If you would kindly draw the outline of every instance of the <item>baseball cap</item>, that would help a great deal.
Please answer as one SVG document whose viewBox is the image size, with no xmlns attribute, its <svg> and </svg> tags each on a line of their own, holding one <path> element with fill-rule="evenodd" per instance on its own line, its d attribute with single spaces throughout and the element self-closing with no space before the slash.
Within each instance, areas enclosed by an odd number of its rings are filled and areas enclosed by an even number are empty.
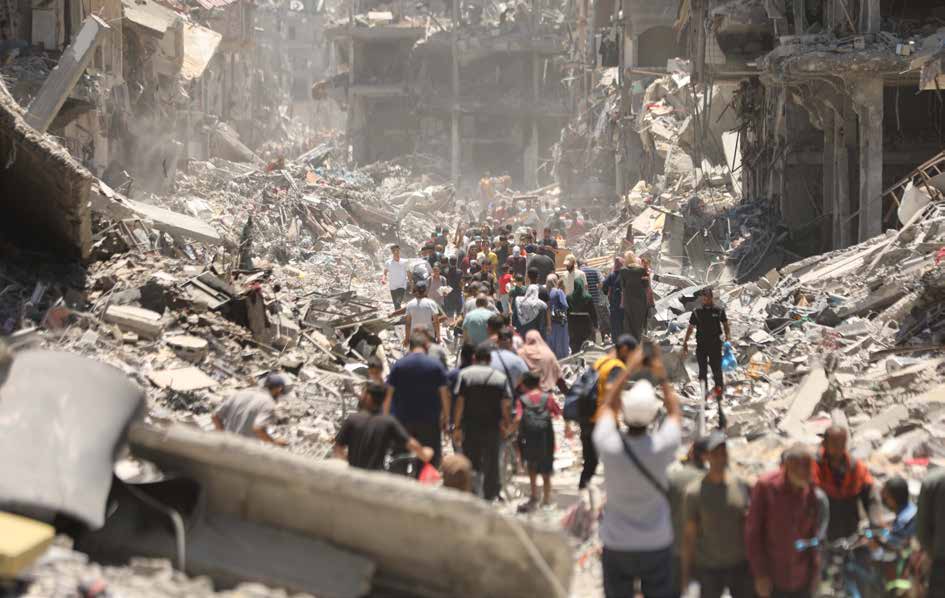
<svg viewBox="0 0 945 598">
<path fill-rule="evenodd" d="M 727 440 L 725 433 L 720 430 L 713 430 L 705 440 L 705 451 L 710 452 L 721 446 L 725 445 Z"/>
<path fill-rule="evenodd" d="M 282 374 L 278 373 L 270 373 L 267 377 L 264 383 L 265 388 L 285 387 L 287 385 L 286 378 Z"/>
<path fill-rule="evenodd" d="M 659 410 L 661 403 L 657 398 L 652 384 L 644 379 L 636 382 L 629 391 L 623 391 L 621 399 L 623 416 L 627 424 L 634 427 L 647 426 L 653 421 Z"/>
</svg>

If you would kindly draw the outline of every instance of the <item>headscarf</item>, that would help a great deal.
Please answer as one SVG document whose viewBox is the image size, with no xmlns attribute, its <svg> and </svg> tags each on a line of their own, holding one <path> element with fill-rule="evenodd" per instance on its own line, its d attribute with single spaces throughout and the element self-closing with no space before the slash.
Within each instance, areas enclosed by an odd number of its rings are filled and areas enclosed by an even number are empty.
<svg viewBox="0 0 945 598">
<path fill-rule="evenodd" d="M 583 280 L 576 277 L 574 281 L 574 288 L 573 292 L 569 298 L 569 304 L 573 307 L 584 305 L 593 301 L 592 297 L 587 290 Z"/>
<path fill-rule="evenodd" d="M 546 284 L 550 290 L 558 288 L 558 278 L 556 274 L 552 273 L 547 276 L 546 280 Z"/>
<path fill-rule="evenodd" d="M 625 267 L 642 267 L 636 255 L 632 251 L 628 251 L 625 255 Z"/>
<path fill-rule="evenodd" d="M 525 344 L 518 352 L 519 356 L 524 360 L 531 370 L 537 370 L 540 374 L 540 386 L 543 391 L 552 391 L 561 377 L 561 368 L 554 354 L 536 329 L 526 333 Z"/>
<path fill-rule="evenodd" d="M 547 305 L 539 297 L 539 289 L 538 285 L 529 285 L 524 296 L 516 298 L 516 307 L 520 320 L 523 324 L 527 324 L 533 321 L 540 313 L 542 309 L 546 309 Z"/>
</svg>

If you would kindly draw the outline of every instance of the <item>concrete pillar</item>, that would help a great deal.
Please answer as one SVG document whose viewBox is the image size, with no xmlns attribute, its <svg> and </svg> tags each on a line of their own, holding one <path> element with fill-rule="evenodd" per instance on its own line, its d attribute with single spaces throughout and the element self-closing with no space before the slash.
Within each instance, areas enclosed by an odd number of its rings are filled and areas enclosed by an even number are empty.
<svg viewBox="0 0 945 598">
<path fill-rule="evenodd" d="M 855 121 L 852 117 L 852 110 L 847 99 L 843 98 L 845 102 L 834 116 L 833 159 L 834 168 L 833 211 L 833 248 L 837 249 L 850 246 L 852 242 L 850 219 L 851 210 L 849 146 L 856 137 Z"/>
<path fill-rule="evenodd" d="M 859 215 L 858 240 L 861 242 L 882 233 L 883 149 L 883 82 L 880 77 L 855 81 L 854 86 L 853 100 L 858 119 L 859 151 Z"/>
<path fill-rule="evenodd" d="M 832 214 L 831 222 L 835 224 L 837 217 L 836 208 L 836 181 L 837 171 L 835 141 L 836 132 L 835 123 L 835 111 L 828 107 L 822 111 L 824 144 L 823 153 L 823 184 L 822 213 L 827 214 Z M 834 227 L 832 225 L 829 229 L 825 227 L 820 230 L 829 231 L 830 239 L 824 239 L 823 249 L 831 249 L 835 243 L 833 236 Z"/>
<path fill-rule="evenodd" d="M 459 0 L 452 0 L 452 22 L 453 29 L 451 37 L 452 98 L 451 123 L 451 177 L 454 187 L 458 187 L 460 181 L 461 135 L 460 90 L 458 41 L 460 18 Z"/>
<path fill-rule="evenodd" d="M 25 118 L 27 123 L 40 132 L 45 132 L 54 119 L 93 57 L 96 49 L 111 30 L 107 24 L 96 16 L 92 15 L 85 20 L 81 29 L 71 44 L 64 50 L 56 67 L 50 72 L 36 96 L 30 104 Z"/>
<path fill-rule="evenodd" d="M 881 27 L 880 0 L 860 0 L 861 7 L 860 16 L 860 29 L 862 33 L 880 33 Z"/>
</svg>

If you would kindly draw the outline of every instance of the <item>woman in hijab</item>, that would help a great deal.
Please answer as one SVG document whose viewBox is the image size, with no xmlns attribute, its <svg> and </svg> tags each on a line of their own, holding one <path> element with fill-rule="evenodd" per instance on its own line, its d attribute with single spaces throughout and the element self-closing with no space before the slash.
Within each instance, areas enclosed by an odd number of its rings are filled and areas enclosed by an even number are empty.
<svg viewBox="0 0 945 598">
<path fill-rule="evenodd" d="M 641 342 L 648 311 L 647 290 L 649 286 L 649 276 L 633 252 L 627 252 L 625 256 L 625 266 L 620 272 L 620 284 L 622 292 L 625 322 L 625 331 Z"/>
<path fill-rule="evenodd" d="M 547 337 L 548 344 L 558 359 L 566 358 L 570 353 L 568 326 L 568 302 L 563 287 L 563 282 L 554 274 L 550 274 L 547 278 L 546 283 L 549 290 L 549 309 L 551 321 L 550 331 Z"/>
<path fill-rule="evenodd" d="M 550 319 L 546 303 L 539 298 L 539 289 L 538 285 L 531 285 L 527 288 L 524 296 L 516 298 L 516 310 L 518 322 L 518 327 L 520 334 L 525 335 L 530 331 L 536 331 L 542 335 L 546 335 L 550 324 Z"/>
<path fill-rule="evenodd" d="M 562 371 L 556 357 L 537 331 L 531 330 L 525 336 L 525 345 L 518 351 L 518 355 L 526 362 L 530 369 L 540 372 L 540 380 L 539 387 L 546 392 L 550 392 L 557 387 L 563 394 L 567 394 L 567 386 L 562 376 Z"/>
<path fill-rule="evenodd" d="M 594 339 L 594 319 L 590 316 L 594 310 L 593 299 L 587 290 L 584 279 L 575 277 L 573 293 L 568 298 L 570 309 L 568 315 L 568 327 L 571 352 L 575 353 L 580 352 L 585 341 Z"/>
</svg>

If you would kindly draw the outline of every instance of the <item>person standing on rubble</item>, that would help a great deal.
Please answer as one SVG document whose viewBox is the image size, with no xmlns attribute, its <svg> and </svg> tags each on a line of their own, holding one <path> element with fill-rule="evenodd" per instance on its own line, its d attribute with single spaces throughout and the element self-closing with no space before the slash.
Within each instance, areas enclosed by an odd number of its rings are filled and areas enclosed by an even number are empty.
<svg viewBox="0 0 945 598">
<path fill-rule="evenodd" d="M 816 549 L 798 551 L 795 544 L 800 540 L 824 539 L 829 515 L 829 505 L 826 495 L 812 483 L 813 455 L 808 447 L 801 443 L 795 443 L 782 454 L 782 468 L 759 477 L 751 493 L 745 531 L 745 544 L 758 598 L 811 598 L 820 577 L 820 555 Z"/>
<path fill-rule="evenodd" d="M 381 284 L 388 283 L 391 296 L 395 311 L 400 309 L 406 295 L 408 282 L 407 264 L 401 260 L 399 245 L 394 245 L 390 247 L 392 257 L 386 262 Z"/>
<path fill-rule="evenodd" d="M 433 342 L 439 344 L 441 340 L 439 316 L 440 310 L 436 302 L 427 297 L 427 284 L 424 280 L 415 284 L 414 289 L 415 298 L 408 302 L 406 306 L 404 347 L 408 346 L 409 340 L 415 332 L 420 330 L 431 331 Z"/>
<path fill-rule="evenodd" d="M 430 462 L 434 455 L 434 448 L 427 446 L 423 446 L 413 438 L 396 418 L 380 413 L 387 391 L 386 385 L 370 382 L 365 386 L 359 405 L 359 411 L 349 416 L 342 425 L 336 437 L 333 451 L 336 458 L 347 460 L 350 466 L 370 470 L 383 470 L 386 458 L 393 453 L 399 453 L 408 450 L 423 462 Z"/>
<path fill-rule="evenodd" d="M 624 331 L 641 340 L 648 312 L 648 306 L 646 290 L 649 286 L 649 277 L 633 252 L 627 252 L 625 256 L 625 265 L 620 271 L 620 282 L 624 313 Z"/>
<path fill-rule="evenodd" d="M 643 364 L 643 351 L 639 347 L 631 352 L 626 368 L 608 389 L 594 429 L 593 440 L 604 466 L 604 482 L 607 498 L 600 527 L 600 536 L 603 546 L 602 562 L 605 598 L 632 598 L 636 595 L 635 582 L 639 580 L 645 598 L 666 598 L 677 596 L 673 586 L 672 555 L 673 531 L 670 506 L 667 494 L 667 469 L 674 459 L 681 442 L 682 410 L 672 387 L 668 381 L 657 349 L 651 359 L 650 374 L 661 387 L 667 416 L 661 427 L 652 433 L 647 430 L 655 419 L 661 405 L 650 382 L 644 379 L 638 380 L 629 391 L 622 390 L 633 375 L 639 373 Z M 617 422 L 621 416 L 628 429 L 622 431 Z"/>
<path fill-rule="evenodd" d="M 445 313 L 445 298 L 441 291 L 442 288 L 448 286 L 445 278 L 442 274 L 440 264 L 438 264 L 433 267 L 431 276 L 429 280 L 428 289 L 428 293 L 430 297 L 437 305 L 442 312 Z"/>
<path fill-rule="evenodd" d="M 860 505 L 873 525 L 878 525 L 880 516 L 874 481 L 867 467 L 863 462 L 852 457 L 847 450 L 848 432 L 844 426 L 833 425 L 825 431 L 822 447 L 815 462 L 813 481 L 829 498 L 830 516 L 827 531 L 828 541 L 850 536 L 858 530 L 860 519 Z"/>
<path fill-rule="evenodd" d="M 433 464 L 438 467 L 441 459 L 442 447 L 441 430 L 446 430 L 451 406 L 451 399 L 447 383 L 447 371 L 440 361 L 427 355 L 428 335 L 419 331 L 409 337 L 409 353 L 393 364 L 388 375 L 388 389 L 383 408 L 384 415 L 394 415 L 412 436 L 424 445 L 434 448 Z"/>
<path fill-rule="evenodd" d="M 237 392 L 223 403 L 221 407 L 212 415 L 212 421 L 216 430 L 229 432 L 256 439 L 285 447 L 288 443 L 269 434 L 267 427 L 274 422 L 276 402 L 285 392 L 286 384 L 285 377 L 278 373 L 270 373 L 264 383 L 265 392 L 258 388 L 252 388 Z"/>
<path fill-rule="evenodd" d="M 750 487 L 727 470 L 729 462 L 725 434 L 717 429 L 707 437 L 705 447 L 709 468 L 707 473 L 688 487 L 685 494 L 685 527 L 682 552 L 682 590 L 686 591 L 692 578 L 700 581 L 700 598 L 722 598 L 726 587 L 734 598 L 754 598 L 754 589 L 744 541 L 745 521 L 749 505 Z"/>
<path fill-rule="evenodd" d="M 602 286 L 603 292 L 608 296 L 609 309 L 610 335 L 612 342 L 623 334 L 624 320 L 624 312 L 622 294 L 622 289 L 620 283 L 620 272 L 624 267 L 624 259 L 618 256 L 614 258 L 614 263 L 612 271 L 605 279 Z"/>
<path fill-rule="evenodd" d="M 461 371 L 455 389 L 457 397 L 454 413 L 456 423 L 453 438 L 456 445 L 462 447 L 462 451 L 471 461 L 474 469 L 483 477 L 482 497 L 489 502 L 497 498 L 500 490 L 499 467 L 499 452 L 501 440 L 511 427 L 511 406 L 512 398 L 509 393 L 509 382 L 506 375 L 491 368 L 492 354 L 492 343 L 482 343 L 476 347 L 473 365 Z"/>
<path fill-rule="evenodd" d="M 717 396 L 721 397 L 724 393 L 724 381 L 721 361 L 723 348 L 722 333 L 724 329 L 725 340 L 730 341 L 731 337 L 727 316 L 725 309 L 714 304 L 712 287 L 708 287 L 702 290 L 702 305 L 692 312 L 689 325 L 683 342 L 682 353 L 683 357 L 688 356 L 688 343 L 693 331 L 696 330 L 696 357 L 699 369 L 699 379 L 707 390 L 708 368 L 711 367 L 714 386 Z"/>
</svg>

